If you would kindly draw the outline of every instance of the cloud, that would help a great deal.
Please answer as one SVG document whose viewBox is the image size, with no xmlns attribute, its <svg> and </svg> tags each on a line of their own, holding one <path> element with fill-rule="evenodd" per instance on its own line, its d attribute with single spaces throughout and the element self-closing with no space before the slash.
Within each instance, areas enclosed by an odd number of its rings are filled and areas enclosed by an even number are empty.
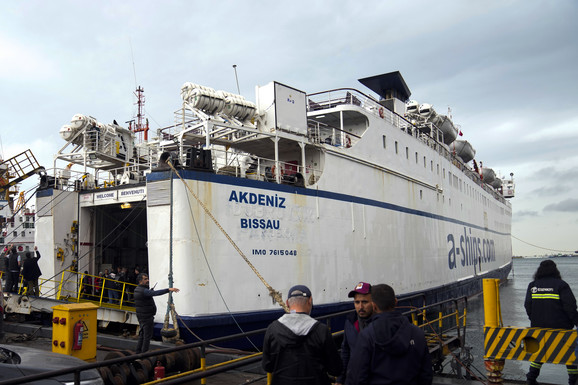
<svg viewBox="0 0 578 385">
<path fill-rule="evenodd" d="M 58 68 L 54 61 L 40 49 L 23 43 L 14 39 L 9 39 L 4 36 L 0 35 L 0 47 L 3 47 L 0 51 L 0 79 L 24 81 L 39 80 L 44 80 L 59 74 Z"/>
<path fill-rule="evenodd" d="M 558 203 L 548 205 L 544 207 L 544 211 L 550 211 L 573 212 L 578 212 L 578 199 L 570 198 L 565 200 Z"/>
</svg>

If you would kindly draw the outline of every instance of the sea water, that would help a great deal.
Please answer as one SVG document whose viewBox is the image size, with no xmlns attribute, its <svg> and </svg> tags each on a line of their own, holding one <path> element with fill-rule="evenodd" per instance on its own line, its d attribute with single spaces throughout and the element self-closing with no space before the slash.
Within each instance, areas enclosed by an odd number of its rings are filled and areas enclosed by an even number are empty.
<svg viewBox="0 0 578 385">
<path fill-rule="evenodd" d="M 503 326 L 529 327 L 530 323 L 524 307 L 524 302 L 528 284 L 533 280 L 533 276 L 543 258 L 516 258 L 513 262 L 513 268 L 506 283 L 500 287 L 500 300 Z M 466 340 L 466 346 L 472 346 L 474 373 L 481 373 L 485 376 L 486 372 L 483 361 L 484 347 L 483 327 L 484 321 L 483 296 L 480 295 L 468 301 Z M 552 259 L 556 264 L 561 273 L 562 279 L 568 283 L 575 296 L 578 296 L 578 257 L 561 257 Z M 568 384 L 568 379 L 565 365 L 543 364 L 538 381 L 554 384 Z M 525 381 L 529 365 L 528 361 L 505 360 L 504 378 L 511 380 L 520 380 Z"/>
</svg>

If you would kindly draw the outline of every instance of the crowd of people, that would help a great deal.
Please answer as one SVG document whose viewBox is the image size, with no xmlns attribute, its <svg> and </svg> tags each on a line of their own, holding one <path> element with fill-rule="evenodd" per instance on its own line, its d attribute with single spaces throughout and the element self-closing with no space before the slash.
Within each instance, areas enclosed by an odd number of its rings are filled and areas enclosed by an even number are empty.
<svg viewBox="0 0 578 385">
<path fill-rule="evenodd" d="M 81 295 L 83 299 L 107 302 L 113 304 L 119 304 L 122 297 L 123 303 L 134 304 L 134 290 L 139 283 L 138 277 L 142 269 L 137 265 L 132 270 L 121 265 L 112 271 L 105 269 L 96 276 L 90 274 L 86 270 L 81 276 Z M 19 253 L 16 245 L 9 245 L 4 252 L 3 263 L 0 267 L 3 271 L 4 287 L 4 292 L 9 293 L 23 294 L 40 296 L 39 279 L 42 274 L 38 262 L 42 257 L 36 245 L 32 252 Z"/>
<path fill-rule="evenodd" d="M 119 304 L 122 297 L 123 303 L 134 304 L 134 291 L 138 283 L 138 276 L 141 272 L 141 268 L 137 265 L 132 269 L 122 266 L 118 267 L 112 271 L 105 269 L 96 276 L 89 275 L 88 271 L 84 271 L 82 278 L 81 292 L 84 299 L 107 302 L 113 304 Z"/>
<path fill-rule="evenodd" d="M 20 255 L 15 245 L 9 245 L 5 251 L 4 262 L 4 266 L 5 282 L 4 291 L 8 293 L 20 293 L 20 286 L 21 276 L 23 284 L 22 289 L 26 288 L 26 294 L 38 296 L 40 294 L 38 280 L 42 273 L 38 265 L 41 255 L 36 246 L 34 248 L 34 252 L 26 251 L 24 260 Z"/>
</svg>

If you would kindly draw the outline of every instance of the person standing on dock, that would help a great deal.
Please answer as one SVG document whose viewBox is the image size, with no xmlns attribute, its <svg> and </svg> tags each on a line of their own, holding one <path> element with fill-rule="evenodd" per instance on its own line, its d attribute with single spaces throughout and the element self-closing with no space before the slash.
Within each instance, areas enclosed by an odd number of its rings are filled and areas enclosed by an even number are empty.
<svg viewBox="0 0 578 385">
<path fill-rule="evenodd" d="M 8 282 L 6 291 L 18 294 L 19 288 L 20 274 L 21 258 L 17 250 L 17 246 L 13 245 L 10 251 L 8 259 L 8 272 L 10 280 Z"/>
<path fill-rule="evenodd" d="M 359 282 L 353 290 L 348 293 L 348 298 L 354 298 L 355 313 L 349 314 L 346 318 L 344 328 L 343 341 L 341 347 L 341 356 L 344 369 L 342 375 L 338 377 L 336 385 L 341 385 L 345 383 L 347 372 L 347 367 L 359 333 L 368 325 L 373 314 L 373 304 L 370 291 L 372 286 L 369 283 Z"/>
<path fill-rule="evenodd" d="M 40 295 L 38 280 L 42 273 L 38 265 L 38 261 L 41 257 L 36 245 L 33 250 L 37 256 L 33 257 L 31 252 L 26 252 L 26 257 L 22 264 L 22 275 L 24 279 L 24 285 L 27 289 L 27 295 L 31 295 L 38 296 Z"/>
<path fill-rule="evenodd" d="M 289 313 L 272 322 L 267 329 L 264 339 L 262 362 L 263 369 L 267 372 L 272 373 L 271 385 L 287 385 L 291 384 L 316 385 L 329 385 L 331 381 L 328 375 L 337 376 L 341 374 L 342 366 L 340 357 L 330 331 L 326 325 L 314 319 L 309 315 L 312 309 L 312 295 L 310 289 L 303 285 L 297 285 L 290 289 L 286 303 L 290 310 Z"/>
<path fill-rule="evenodd" d="M 575 325 L 578 325 L 578 315 L 576 299 L 570 287 L 565 281 L 561 279 L 561 275 L 554 261 L 549 259 L 541 262 L 534 276 L 534 279 L 528 286 L 524 305 L 532 327 L 566 329 L 573 329 Z M 531 362 L 527 378 L 527 385 L 536 385 L 542 364 L 539 362 Z M 578 379 L 578 366 L 574 365 L 567 365 L 568 379 L 569 385 L 575 385 Z"/>
<path fill-rule="evenodd" d="M 359 335 L 348 365 L 346 383 L 348 385 L 395 384 L 428 385 L 432 384 L 433 378 L 432 364 L 424 333 L 421 329 L 409 322 L 406 316 L 394 310 L 397 302 L 393 288 L 384 284 L 371 286 L 374 315 L 370 324 Z"/>
<path fill-rule="evenodd" d="M 153 290 L 149 288 L 149 278 L 147 274 L 141 273 L 138 277 L 139 284 L 134 291 L 134 296 L 136 312 L 140 330 L 139 333 L 139 337 L 136 349 L 136 353 L 143 353 L 149 350 L 150 342 L 153 335 L 154 319 L 157 310 L 154 299 L 153 297 L 166 294 L 170 292 L 179 292 L 179 288 L 170 288 L 159 290 Z"/>
</svg>

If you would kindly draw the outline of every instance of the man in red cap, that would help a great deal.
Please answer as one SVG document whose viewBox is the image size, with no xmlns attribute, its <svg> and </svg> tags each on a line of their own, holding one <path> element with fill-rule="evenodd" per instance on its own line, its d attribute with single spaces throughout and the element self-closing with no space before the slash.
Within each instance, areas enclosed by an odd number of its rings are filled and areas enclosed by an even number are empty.
<svg viewBox="0 0 578 385">
<path fill-rule="evenodd" d="M 344 335 L 341 350 L 341 356 L 344 370 L 342 375 L 338 377 L 336 385 L 345 384 L 347 373 L 347 367 L 359 333 L 367 326 L 373 313 L 373 304 L 371 296 L 371 284 L 364 282 L 359 282 L 353 290 L 349 292 L 348 297 L 354 299 L 355 313 L 349 314 L 346 318 L 344 328 Z"/>
</svg>

